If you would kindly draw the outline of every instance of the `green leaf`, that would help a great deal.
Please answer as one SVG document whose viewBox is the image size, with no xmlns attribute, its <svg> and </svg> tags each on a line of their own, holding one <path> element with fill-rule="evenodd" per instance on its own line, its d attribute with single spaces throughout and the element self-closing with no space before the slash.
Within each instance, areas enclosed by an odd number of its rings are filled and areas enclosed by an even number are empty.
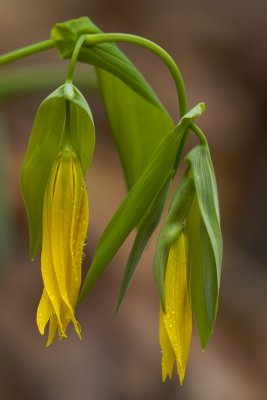
<svg viewBox="0 0 267 400">
<path fill-rule="evenodd" d="M 143 252 L 147 245 L 151 237 L 159 222 L 165 203 L 169 189 L 172 177 L 168 177 L 167 180 L 153 202 L 145 217 L 142 221 L 135 239 L 127 264 L 125 270 L 121 285 L 116 310 L 117 313 L 119 309 L 124 300 L 131 283 L 138 264 Z"/>
<path fill-rule="evenodd" d="M 78 60 L 95 66 L 105 70 L 118 77 L 134 90 L 151 103 L 161 108 L 162 106 L 154 92 L 142 75 L 134 65 L 114 43 L 103 43 L 91 46 L 82 45 L 78 56 Z M 72 54 L 75 45 L 80 36 L 84 34 L 92 34 L 103 33 L 88 17 L 83 17 L 78 19 L 70 20 L 66 22 L 56 24 L 51 31 L 51 37 L 60 53 L 63 58 L 70 58 Z"/>
<path fill-rule="evenodd" d="M 199 104 L 185 115 L 174 129 L 165 135 L 155 150 L 146 168 L 141 176 L 134 186 L 133 186 L 117 211 L 114 215 L 101 237 L 96 249 L 92 264 L 86 277 L 81 293 L 79 301 L 88 293 L 118 250 L 131 231 L 134 229 L 144 216 L 164 184 L 167 178 L 172 172 L 174 163 L 180 142 L 187 128 L 192 120 L 201 114 L 204 108 L 204 104 Z"/>
<path fill-rule="evenodd" d="M 182 231 L 184 221 L 191 206 L 194 195 L 194 184 L 192 179 L 186 174 L 183 178 L 175 193 L 167 216 L 161 230 L 158 241 L 154 261 L 154 266 L 153 270 L 154 276 L 160 295 L 161 303 L 163 310 L 165 310 L 165 274 L 169 252 L 169 250 L 172 244 L 178 237 Z"/>
<path fill-rule="evenodd" d="M 166 133 L 173 128 L 173 122 L 168 114 L 163 107 L 156 107 L 147 101 L 127 86 L 119 79 L 107 72 L 97 69 L 97 75 L 100 91 L 116 145 L 119 153 L 126 177 L 128 187 L 131 187 L 138 179 L 145 168 L 152 154 L 159 142 Z"/>
<path fill-rule="evenodd" d="M 204 349 L 212 332 L 216 317 L 218 304 L 218 295 L 220 283 L 222 256 L 222 238 L 219 219 L 219 206 L 216 181 L 208 147 L 205 144 L 194 148 L 186 158 L 190 165 L 195 186 L 196 196 L 192 208 L 189 213 L 187 221 L 189 240 L 190 268 L 190 278 L 191 296 L 194 313 L 202 347 Z"/>
<path fill-rule="evenodd" d="M 36 116 L 21 171 L 21 190 L 27 212 L 29 225 L 31 248 L 30 250 L 32 259 L 36 257 L 41 245 L 42 229 L 42 218 L 43 202 L 46 185 L 49 177 L 52 164 L 59 153 L 66 145 L 71 147 L 77 154 L 80 160 L 84 175 L 85 174 L 92 156 L 94 147 L 94 126 L 90 109 L 84 98 L 77 88 L 70 84 L 66 84 L 61 86 L 45 99 L 39 108 Z"/>
<path fill-rule="evenodd" d="M 202 348 L 204 350 L 207 344 L 209 338 L 213 330 L 217 310 L 218 300 L 218 286 L 215 261 L 213 252 L 206 228 L 202 220 L 197 198 L 196 196 L 187 218 L 187 228 L 189 247 L 189 265 L 190 287 L 190 295 L 195 318 L 198 331 Z"/>
</svg>

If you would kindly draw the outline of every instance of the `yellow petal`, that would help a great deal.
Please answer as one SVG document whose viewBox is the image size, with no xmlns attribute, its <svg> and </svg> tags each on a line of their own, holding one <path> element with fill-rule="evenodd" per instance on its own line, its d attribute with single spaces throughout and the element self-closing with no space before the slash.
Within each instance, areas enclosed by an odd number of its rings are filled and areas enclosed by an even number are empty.
<svg viewBox="0 0 267 400">
<path fill-rule="evenodd" d="M 178 238 L 173 244 L 170 249 L 167 265 L 165 280 L 165 286 L 166 312 L 163 316 L 166 330 L 175 354 L 177 370 L 181 385 L 183 382 L 184 376 L 189 354 L 191 341 L 192 329 L 192 313 L 191 306 L 188 295 L 187 282 L 187 248 L 186 237 L 184 233 L 181 233 Z"/>
<path fill-rule="evenodd" d="M 70 320 L 74 325 L 76 332 L 81 339 L 81 329 L 75 317 L 74 312 L 81 282 L 81 268 L 83 247 L 88 225 L 88 205 L 87 194 L 80 163 L 73 151 L 65 150 L 53 165 L 45 192 L 43 214 L 43 237 L 41 263 L 41 268 L 44 285 L 44 291 L 37 312 L 37 323 L 39 330 L 43 335 L 46 324 L 50 320 L 49 332 L 47 346 L 52 344 L 57 328 L 60 340 L 67 335 L 65 333 Z"/>
<path fill-rule="evenodd" d="M 36 320 L 38 328 L 42 336 L 44 333 L 45 327 L 49 320 L 52 312 L 53 312 L 53 307 L 45 289 L 44 288 L 43 293 L 41 299 L 38 306 Z"/>
<path fill-rule="evenodd" d="M 60 159 L 52 166 L 51 174 L 47 186 L 45 193 L 44 199 L 43 216 L 43 232 L 42 245 L 41 264 L 41 268 L 42 276 L 46 292 L 49 298 L 52 305 L 57 318 L 60 330 L 62 331 L 61 314 L 61 304 L 62 302 L 58 286 L 53 264 L 52 249 L 52 245 L 53 241 L 51 237 L 52 225 L 53 224 L 52 217 L 53 195 L 54 187 L 57 177 L 58 170 L 60 163 Z"/>
<path fill-rule="evenodd" d="M 52 313 L 50 318 L 49 331 L 48 338 L 47 342 L 46 347 L 50 346 L 52 343 L 53 342 L 57 327 L 58 327 L 58 321 L 56 316 L 55 313 Z"/>
<path fill-rule="evenodd" d="M 160 305 L 159 327 L 159 335 L 160 343 L 162 354 L 162 378 L 163 382 L 165 381 L 167 377 L 172 378 L 172 373 L 173 367 L 175 360 L 175 354 L 174 352 L 167 333 L 164 321 L 164 320 L 162 308 Z"/>
<path fill-rule="evenodd" d="M 73 307 L 75 307 L 81 282 L 81 269 L 83 249 L 87 231 L 89 219 L 89 213 L 87 193 L 86 189 L 80 164 L 76 158 L 73 162 L 74 190 L 74 204 L 71 229 L 71 247 L 72 263 L 69 295 L 70 301 Z"/>
<path fill-rule="evenodd" d="M 71 319 L 74 325 L 76 332 L 80 338 L 80 327 L 74 315 L 74 304 L 71 304 L 69 295 L 72 278 L 72 274 L 73 266 L 71 250 L 71 228 L 75 198 L 74 191 L 74 184 L 73 165 L 72 161 L 74 154 L 69 151 L 64 151 L 58 171 L 56 183 L 54 188 L 54 192 L 52 212 L 52 220 L 53 222 L 51 232 L 52 252 L 53 264 L 61 298 L 67 307 L 67 312 L 64 311 L 64 315 L 67 320 Z"/>
</svg>

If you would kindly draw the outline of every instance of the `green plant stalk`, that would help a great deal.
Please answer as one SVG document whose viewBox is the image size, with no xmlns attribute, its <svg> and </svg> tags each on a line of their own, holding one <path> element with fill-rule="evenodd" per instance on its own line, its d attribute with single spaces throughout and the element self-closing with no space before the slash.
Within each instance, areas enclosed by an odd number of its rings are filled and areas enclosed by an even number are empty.
<svg viewBox="0 0 267 400">
<path fill-rule="evenodd" d="M 88 45 L 92 45 L 100 43 L 109 42 L 126 42 L 139 45 L 146 48 L 151 51 L 159 57 L 165 64 L 168 68 L 174 80 L 176 87 L 180 112 L 181 117 L 186 114 L 187 110 L 187 100 L 185 87 L 183 79 L 180 71 L 172 57 L 162 48 L 158 45 L 150 40 L 142 37 L 130 34 L 116 33 L 110 33 L 106 34 L 99 34 L 87 35 L 85 43 Z M 178 152 L 175 164 L 175 170 L 176 170 L 180 161 L 181 155 L 185 144 L 187 140 L 191 129 L 196 135 L 200 141 L 201 144 L 206 144 L 207 142 L 206 138 L 204 134 L 199 127 L 194 124 L 190 124 L 190 129 L 187 129 L 183 138 Z"/>
<path fill-rule="evenodd" d="M 161 58 L 168 68 L 173 78 L 175 83 L 178 96 L 179 107 L 181 116 L 183 116 L 187 111 L 187 103 L 185 87 L 181 74 L 176 64 L 172 58 L 165 50 L 155 43 L 150 40 L 146 39 L 142 37 L 130 34 L 118 33 L 105 33 L 103 34 L 99 34 L 87 35 L 85 43 L 88 45 L 92 45 L 100 43 L 109 42 L 126 42 L 139 45 L 148 49 L 154 53 Z"/>
<path fill-rule="evenodd" d="M 177 153 L 176 159 L 174 165 L 174 170 L 176 171 L 179 165 L 183 150 L 185 145 L 187 141 L 191 130 L 195 133 L 199 140 L 202 146 L 207 144 L 207 140 L 204 134 L 200 128 L 195 124 L 194 123 L 190 123 L 189 127 L 186 131 L 181 141 L 179 149 Z"/>
<path fill-rule="evenodd" d="M 77 41 L 74 48 L 69 65 L 68 71 L 67 74 L 66 82 L 71 83 L 72 83 L 72 80 L 76 63 L 77 62 L 77 58 L 79 54 L 79 52 L 86 38 L 86 35 L 81 35 Z"/>
<path fill-rule="evenodd" d="M 13 51 L 0 56 L 0 66 L 3 66 L 17 60 L 45 51 L 56 47 L 53 41 L 54 40 L 49 39 L 44 41 L 33 44 Z"/>
</svg>

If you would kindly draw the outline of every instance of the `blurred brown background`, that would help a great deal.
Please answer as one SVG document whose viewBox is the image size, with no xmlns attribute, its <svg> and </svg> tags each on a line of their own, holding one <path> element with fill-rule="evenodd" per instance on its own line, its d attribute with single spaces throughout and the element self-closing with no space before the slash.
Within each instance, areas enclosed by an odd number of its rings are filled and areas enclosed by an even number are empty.
<svg viewBox="0 0 267 400">
<path fill-rule="evenodd" d="M 151 273 L 151 268 L 156 234 L 142 261 L 126 301 L 119 315 L 115 317 L 114 312 L 120 281 L 129 250 L 130 242 L 126 244 L 115 258 L 99 283 L 78 309 L 76 314 L 82 326 L 83 342 L 79 341 L 70 329 L 69 338 L 61 343 L 56 342 L 49 348 L 45 349 L 45 339 L 39 335 L 35 323 L 35 315 L 42 289 L 39 260 L 30 263 L 26 215 L 19 190 L 19 172 L 37 106 L 50 90 L 1 98 L 1 150 L 0 193 L 7 210 L 1 217 L 0 332 L 0 400 L 54 400 L 58 399 L 133 400 L 183 399 L 188 400 L 261 400 L 267 399 L 267 267 L 266 243 L 267 223 L 266 207 L 267 191 L 266 181 L 267 175 L 267 113 L 266 45 L 267 33 L 267 0 L 244 1 L 236 0 L 219 2 L 208 0 L 125 1 L 121 0 L 54 0 L 38 1 L 0 0 L 0 54 L 49 37 L 50 28 L 57 22 L 86 15 L 107 32 L 127 32 L 142 35 L 159 43 L 174 57 L 182 71 L 188 92 L 188 101 L 191 106 L 200 101 L 206 101 L 206 111 L 199 123 L 208 136 L 217 175 L 221 205 L 225 248 L 220 304 L 216 328 L 205 353 L 201 352 L 197 336 L 194 335 L 184 387 L 180 388 L 176 376 L 171 382 L 161 383 L 161 357 L 158 339 L 158 297 Z M 97 93 L 87 90 L 86 85 L 83 90 L 91 106 L 95 120 L 97 135 L 97 147 L 87 181 L 90 205 L 90 222 L 84 270 L 88 268 L 95 244 L 106 224 L 125 194 L 125 187 L 117 156 L 111 141 L 101 102 Z M 142 49 L 128 45 L 122 47 L 141 69 L 173 116 L 177 109 L 175 88 L 166 68 L 152 55 Z M 11 69 L 39 64 L 59 63 L 63 69 L 62 81 L 67 64 L 60 62 L 54 50 L 0 69 L 0 87 Z M 80 70 L 84 76 L 91 73 L 88 67 Z"/>
</svg>

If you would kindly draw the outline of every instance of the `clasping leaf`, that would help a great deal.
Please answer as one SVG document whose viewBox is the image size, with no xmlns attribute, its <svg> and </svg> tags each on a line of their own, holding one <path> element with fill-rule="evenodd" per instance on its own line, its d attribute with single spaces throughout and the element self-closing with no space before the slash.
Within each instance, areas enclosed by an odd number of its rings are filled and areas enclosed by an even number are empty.
<svg viewBox="0 0 267 400">
<path fill-rule="evenodd" d="M 222 257 L 222 238 L 220 224 L 218 195 L 217 190 L 216 180 L 208 147 L 207 145 L 202 145 L 194 148 L 188 155 L 186 159 L 190 166 L 195 187 L 196 195 L 191 208 L 188 214 L 187 222 L 187 226 L 189 241 L 189 250 L 191 286 L 191 299 L 197 326 L 200 337 L 202 348 L 204 349 L 212 332 L 217 313 Z"/>
<path fill-rule="evenodd" d="M 67 146 L 71 147 L 77 155 L 80 161 L 84 176 L 93 154 L 94 146 L 94 126 L 91 112 L 86 101 L 77 88 L 68 83 L 61 86 L 45 99 L 39 108 L 36 116 L 21 171 L 21 190 L 27 212 L 29 225 L 31 249 L 30 251 L 32 259 L 36 257 L 41 245 L 43 204 L 45 189 L 50 173 L 52 165 L 60 151 Z"/>
</svg>

